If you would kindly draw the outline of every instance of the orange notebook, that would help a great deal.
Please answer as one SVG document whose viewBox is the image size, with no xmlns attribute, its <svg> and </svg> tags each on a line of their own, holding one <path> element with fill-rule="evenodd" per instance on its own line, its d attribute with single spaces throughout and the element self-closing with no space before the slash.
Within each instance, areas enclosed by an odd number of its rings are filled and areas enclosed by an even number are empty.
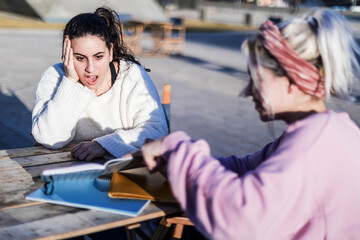
<svg viewBox="0 0 360 240">
<path fill-rule="evenodd" d="M 173 203 L 177 203 L 177 202 L 172 193 L 168 182 L 163 175 L 158 172 L 151 175 L 146 168 L 138 168 L 119 172 L 115 172 L 112 177 L 109 189 L 108 194 L 111 198 L 118 198 L 143 199 L 160 202 Z"/>
</svg>

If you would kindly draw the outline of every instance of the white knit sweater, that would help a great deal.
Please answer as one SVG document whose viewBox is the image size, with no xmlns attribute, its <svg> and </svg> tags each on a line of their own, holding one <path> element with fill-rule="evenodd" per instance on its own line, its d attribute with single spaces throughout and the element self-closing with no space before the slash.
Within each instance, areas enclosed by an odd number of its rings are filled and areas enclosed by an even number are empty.
<svg viewBox="0 0 360 240">
<path fill-rule="evenodd" d="M 149 76 L 143 68 L 137 64 L 120 61 L 118 77 L 111 89 L 98 97 L 90 90 L 79 82 L 75 83 L 66 77 L 62 63 L 55 64 L 44 72 L 38 86 L 36 93 L 36 99 L 32 117 L 32 134 L 37 142 L 49 148 L 57 149 L 63 147 L 71 141 L 79 141 L 94 140 L 115 157 L 120 157 L 141 147 L 143 141 L 147 138 L 155 139 L 163 136 L 168 133 L 165 117 L 158 93 Z"/>
</svg>

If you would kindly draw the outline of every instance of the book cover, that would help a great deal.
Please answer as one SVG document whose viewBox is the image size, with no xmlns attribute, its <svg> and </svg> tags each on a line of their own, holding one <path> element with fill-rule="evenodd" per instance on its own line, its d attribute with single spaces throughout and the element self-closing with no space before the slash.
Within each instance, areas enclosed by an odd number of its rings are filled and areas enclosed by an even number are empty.
<svg viewBox="0 0 360 240">
<path fill-rule="evenodd" d="M 48 169 L 43 171 L 41 177 L 42 182 L 44 182 L 44 192 L 49 195 L 52 194 L 56 184 L 68 181 L 74 182 L 77 181 L 94 180 L 100 176 L 111 174 L 116 171 L 129 169 L 143 167 L 144 165 L 142 158 L 136 157 L 134 158 L 131 157 L 127 158 L 123 158 L 113 159 L 108 161 L 103 164 L 95 163 L 85 163 L 68 167 L 64 167 L 52 169 Z"/>
<path fill-rule="evenodd" d="M 146 168 L 139 168 L 125 171 L 117 172 L 113 174 L 109 190 L 109 196 L 113 198 L 121 198 L 142 199 L 160 202 L 173 203 L 177 203 L 177 202 L 171 191 L 170 185 L 164 176 L 159 172 L 151 174 L 149 172 Z"/>
<path fill-rule="evenodd" d="M 26 199 L 46 202 L 63 205 L 75 207 L 105 211 L 114 213 L 118 213 L 130 216 L 137 216 L 150 201 L 149 200 L 119 199 L 113 199 L 108 196 L 108 191 L 110 183 L 110 177 L 106 178 L 100 176 L 111 174 L 122 169 L 145 166 L 141 158 L 131 158 L 122 158 L 110 160 L 104 164 L 92 163 L 88 163 L 72 166 L 45 170 L 42 172 L 41 179 L 44 184 L 43 187 L 28 195 Z"/>
<path fill-rule="evenodd" d="M 100 178 L 96 179 L 87 179 L 79 181 L 61 181 L 55 184 L 52 194 L 45 194 L 44 189 L 39 189 L 27 196 L 26 199 L 31 200 L 40 201 L 80 208 L 97 210 L 121 214 L 129 216 L 137 216 L 146 206 L 150 202 L 149 200 L 123 199 L 116 199 L 108 197 L 108 191 L 110 183 L 110 179 L 103 179 Z"/>
</svg>

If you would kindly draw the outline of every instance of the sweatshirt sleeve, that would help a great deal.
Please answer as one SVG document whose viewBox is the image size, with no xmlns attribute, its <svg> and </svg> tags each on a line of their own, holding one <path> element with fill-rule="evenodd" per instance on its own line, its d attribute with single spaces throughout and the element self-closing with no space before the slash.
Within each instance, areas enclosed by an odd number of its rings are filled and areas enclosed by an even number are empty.
<svg viewBox="0 0 360 240">
<path fill-rule="evenodd" d="M 176 132 L 165 137 L 162 143 L 162 154 L 168 161 L 167 171 L 172 191 L 189 218 L 204 235 L 216 239 L 236 239 L 240 237 L 244 239 L 262 239 L 265 235 L 270 239 L 292 239 L 291 229 L 296 229 L 300 216 L 308 215 L 303 207 L 308 206 L 312 196 L 306 190 L 306 184 L 303 167 L 294 165 L 294 166 L 279 165 L 279 161 L 283 164 L 288 156 L 280 155 L 272 156 L 261 164 L 254 170 L 241 177 L 236 173 L 227 169 L 216 159 L 211 156 L 208 144 L 202 140 L 194 142 L 183 132 Z M 296 214 L 299 210 L 303 214 Z"/>
<path fill-rule="evenodd" d="M 143 68 L 136 64 L 132 64 L 128 74 L 123 81 L 121 107 L 120 112 L 123 113 L 121 116 L 123 122 L 127 122 L 131 127 L 122 129 L 118 129 L 112 134 L 106 135 L 93 140 L 98 143 L 111 154 L 116 157 L 120 157 L 128 153 L 136 150 L 140 148 L 146 138 L 155 139 L 165 136 L 168 132 L 167 124 L 166 122 L 164 113 L 157 90 L 149 76 Z"/>
<path fill-rule="evenodd" d="M 62 64 L 56 64 L 45 71 L 40 80 L 36 93 L 36 98 L 32 116 L 32 134 L 37 142 L 49 148 L 55 149 L 63 147 L 74 138 L 76 124 L 85 108 L 97 95 L 79 83 L 75 83 L 65 77 L 65 75 Z"/>
<path fill-rule="evenodd" d="M 252 154 L 240 158 L 233 155 L 228 157 L 218 158 L 218 159 L 223 166 L 227 169 L 237 173 L 240 176 L 244 175 L 247 172 L 253 170 L 272 154 L 277 148 L 278 145 L 281 139 L 281 137 L 279 137 L 279 138 L 272 142 L 267 144 L 263 149 Z"/>
</svg>

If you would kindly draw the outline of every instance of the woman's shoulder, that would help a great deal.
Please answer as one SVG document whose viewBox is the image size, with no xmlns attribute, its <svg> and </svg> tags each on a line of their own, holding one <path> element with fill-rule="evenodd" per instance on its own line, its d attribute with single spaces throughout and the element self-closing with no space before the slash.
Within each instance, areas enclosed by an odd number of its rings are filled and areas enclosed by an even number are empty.
<svg viewBox="0 0 360 240">
<path fill-rule="evenodd" d="M 145 69 L 141 66 L 133 62 L 122 60 L 120 60 L 119 63 L 119 71 L 118 75 L 126 77 L 128 77 L 133 80 L 135 80 L 136 81 L 140 77 L 144 78 L 149 76 L 148 75 Z"/>
<path fill-rule="evenodd" d="M 304 129 L 308 129 L 309 131 L 313 131 L 316 129 L 320 129 L 324 130 L 328 127 L 330 131 L 334 126 L 341 125 L 348 125 L 352 122 L 349 116 L 346 112 L 337 112 L 332 110 L 328 110 L 326 111 L 321 113 L 317 113 L 310 116 L 305 119 L 298 122 L 299 123 L 294 123 L 299 127 L 303 127 Z"/>
<path fill-rule="evenodd" d="M 44 77 L 49 75 L 51 76 L 55 76 L 59 77 L 60 76 L 64 76 L 65 74 L 64 67 L 63 63 L 57 63 L 47 68 L 42 75 Z"/>
<path fill-rule="evenodd" d="M 322 113 L 317 113 L 310 116 L 302 120 L 296 122 L 288 126 L 286 133 L 286 139 L 289 140 L 296 141 L 299 145 L 314 146 L 316 142 L 328 141 L 341 135 L 345 135 L 357 128 L 349 117 L 347 113 L 343 112 L 337 112 L 330 110 Z"/>
<path fill-rule="evenodd" d="M 326 126 L 327 122 L 332 118 L 336 118 L 338 113 L 336 113 L 331 111 L 327 111 L 325 112 L 319 113 L 315 113 L 303 119 L 297 121 L 293 123 L 288 126 L 287 131 L 289 133 L 294 132 L 298 133 L 298 132 L 319 130 L 323 127 Z"/>
</svg>

